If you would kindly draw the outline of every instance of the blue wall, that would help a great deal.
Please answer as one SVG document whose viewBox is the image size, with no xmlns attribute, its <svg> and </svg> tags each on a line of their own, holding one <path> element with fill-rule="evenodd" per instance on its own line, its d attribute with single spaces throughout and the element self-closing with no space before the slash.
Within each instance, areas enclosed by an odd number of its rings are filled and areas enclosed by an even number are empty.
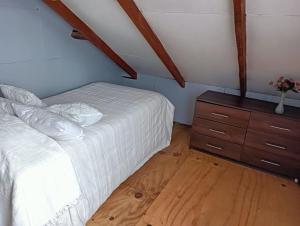
<svg viewBox="0 0 300 226">
<path fill-rule="evenodd" d="M 228 89 L 215 86 L 210 86 L 206 85 L 187 82 L 184 89 L 179 86 L 175 80 L 167 79 L 149 75 L 139 75 L 137 80 L 133 80 L 122 78 L 119 84 L 149 90 L 156 91 L 166 96 L 175 106 L 175 121 L 186 124 L 190 125 L 192 122 L 194 110 L 195 101 L 198 96 L 207 90 L 211 90 L 226 93 L 239 95 L 239 90 Z M 248 92 L 246 96 L 253 98 L 265 100 L 273 102 L 278 102 L 280 97 L 276 96 L 266 95 L 252 92 Z M 293 99 L 286 99 L 286 104 L 300 107 L 300 101 Z"/>
<path fill-rule="evenodd" d="M 72 28 L 50 9 L 39 0 L 0 0 L 0 83 L 4 83 L 22 87 L 32 91 L 41 97 L 44 97 L 65 91 L 95 81 L 106 81 L 116 83 L 120 78 L 121 70 L 100 51 L 87 41 L 83 41 L 72 39 L 70 35 Z"/>
</svg>

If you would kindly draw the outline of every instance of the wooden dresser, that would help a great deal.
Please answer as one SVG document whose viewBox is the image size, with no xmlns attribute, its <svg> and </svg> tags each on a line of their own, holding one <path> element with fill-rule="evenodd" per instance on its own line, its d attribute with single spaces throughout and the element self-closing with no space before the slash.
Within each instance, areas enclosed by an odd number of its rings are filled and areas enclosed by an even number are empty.
<svg viewBox="0 0 300 226">
<path fill-rule="evenodd" d="M 293 178 L 300 178 L 300 108 L 285 106 L 285 115 L 278 115 L 273 112 L 277 104 L 268 102 L 221 93 L 209 91 L 198 97 L 196 104 L 190 143 L 191 148 L 195 148 L 201 150 L 222 156 L 254 166 L 266 170 Z"/>
</svg>

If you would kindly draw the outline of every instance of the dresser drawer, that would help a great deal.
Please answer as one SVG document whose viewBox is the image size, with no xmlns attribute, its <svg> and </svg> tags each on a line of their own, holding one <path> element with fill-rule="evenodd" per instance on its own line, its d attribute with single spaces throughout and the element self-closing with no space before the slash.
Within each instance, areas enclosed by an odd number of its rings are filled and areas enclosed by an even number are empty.
<svg viewBox="0 0 300 226">
<path fill-rule="evenodd" d="M 191 147 L 202 150 L 207 151 L 212 153 L 230 158 L 236 160 L 240 160 L 240 155 L 242 148 L 240 145 L 230 143 L 219 139 L 201 135 L 195 132 L 192 132 L 191 137 Z"/>
<path fill-rule="evenodd" d="M 254 131 L 259 131 L 272 134 L 276 134 L 288 137 L 300 138 L 300 122 L 295 121 L 285 118 L 268 114 L 252 112 L 250 118 L 249 129 L 256 130 Z"/>
<path fill-rule="evenodd" d="M 192 126 L 193 131 L 209 136 L 232 142 L 234 143 L 243 144 L 245 138 L 246 130 L 241 128 L 224 124 L 199 118 L 195 118 L 193 124 L 193 128 Z"/>
<path fill-rule="evenodd" d="M 300 142 L 291 139 L 287 139 L 277 135 L 272 135 L 261 133 L 257 133 L 248 131 L 246 136 L 245 145 L 247 146 L 266 151 L 271 152 L 278 155 L 296 158 L 300 160 Z"/>
<path fill-rule="evenodd" d="M 196 111 L 195 116 L 200 118 L 207 119 L 227 124 L 244 128 L 247 128 L 249 121 L 250 116 L 250 112 L 222 106 L 212 104 L 204 103 L 206 102 L 197 101 L 196 106 Z"/>
<path fill-rule="evenodd" d="M 300 166 L 299 162 L 289 158 L 284 158 L 280 156 L 268 153 L 263 151 L 257 150 L 253 148 L 245 147 L 241 155 L 241 160 L 244 162 L 254 166 L 259 167 L 272 172 L 278 173 L 292 177 L 299 178 L 300 174 Z"/>
</svg>

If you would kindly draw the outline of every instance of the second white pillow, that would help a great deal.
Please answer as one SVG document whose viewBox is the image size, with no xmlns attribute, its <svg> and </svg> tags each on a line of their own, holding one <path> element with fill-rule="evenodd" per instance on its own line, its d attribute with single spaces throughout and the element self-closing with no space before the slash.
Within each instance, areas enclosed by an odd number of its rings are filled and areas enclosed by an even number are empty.
<svg viewBox="0 0 300 226">
<path fill-rule="evenodd" d="M 10 100 L 15 101 L 22 104 L 27 105 L 35 106 L 39 107 L 43 107 L 48 106 L 40 100 L 36 95 L 31 92 L 24 89 L 12 86 L 6 85 L 0 85 L 0 89 L 4 97 Z"/>
<path fill-rule="evenodd" d="M 53 105 L 47 108 L 48 110 L 52 112 L 60 115 L 67 118 L 72 121 L 75 122 L 81 126 L 85 127 L 94 124 L 100 120 L 103 116 L 103 114 L 96 109 L 86 104 L 82 103 L 73 103 L 71 104 L 61 104 Z"/>
<path fill-rule="evenodd" d="M 17 104 L 12 104 L 15 114 L 22 120 L 30 126 L 50 137 L 56 140 L 62 141 L 69 140 L 77 139 L 83 137 L 83 131 L 81 127 L 61 116 L 44 109 L 38 108 L 36 107 Z"/>
</svg>

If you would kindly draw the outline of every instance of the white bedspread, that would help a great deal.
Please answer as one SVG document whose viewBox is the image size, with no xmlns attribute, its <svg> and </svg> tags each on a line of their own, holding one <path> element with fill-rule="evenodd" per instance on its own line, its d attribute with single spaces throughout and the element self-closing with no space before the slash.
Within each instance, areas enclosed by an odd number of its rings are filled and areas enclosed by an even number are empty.
<svg viewBox="0 0 300 226">
<path fill-rule="evenodd" d="M 31 128 L 18 118 L 13 116 L 0 114 L 0 226 L 39 226 L 54 223 L 59 216 L 71 206 L 78 202 L 80 195 L 80 190 L 74 170 L 69 157 L 60 146 L 55 141 Z"/>
<path fill-rule="evenodd" d="M 83 226 L 92 215 L 117 187 L 140 167 L 153 155 L 170 144 L 174 112 L 174 106 L 163 96 L 158 93 L 120 86 L 104 83 L 94 83 L 72 91 L 48 98 L 44 100 L 48 105 L 55 104 L 78 102 L 86 103 L 99 110 L 104 114 L 103 118 L 97 123 L 91 126 L 84 128 L 84 136 L 83 140 L 66 141 L 58 143 L 68 156 L 72 163 L 80 187 L 81 197 L 76 205 L 70 208 L 60 216 L 57 225 L 66 226 Z M 68 186 L 68 179 L 60 184 Z M 1 219 L 2 210 L 0 210 L 0 217 Z"/>
<path fill-rule="evenodd" d="M 61 226 L 71 225 L 78 226 L 83 225 L 99 207 L 119 185 L 145 163 L 153 155 L 170 144 L 174 112 L 174 106 L 163 96 L 158 93 L 126 87 L 103 83 L 94 83 L 76 90 L 46 99 L 45 102 L 50 105 L 53 104 L 75 102 L 84 102 L 101 111 L 104 115 L 101 121 L 92 126 L 88 127 L 84 130 L 85 135 L 84 139 L 80 141 L 60 142 L 60 145 L 64 148 L 71 158 L 76 171 L 83 195 L 82 199 L 76 207 L 71 209 L 69 213 L 64 215 L 61 219 Z"/>
</svg>

